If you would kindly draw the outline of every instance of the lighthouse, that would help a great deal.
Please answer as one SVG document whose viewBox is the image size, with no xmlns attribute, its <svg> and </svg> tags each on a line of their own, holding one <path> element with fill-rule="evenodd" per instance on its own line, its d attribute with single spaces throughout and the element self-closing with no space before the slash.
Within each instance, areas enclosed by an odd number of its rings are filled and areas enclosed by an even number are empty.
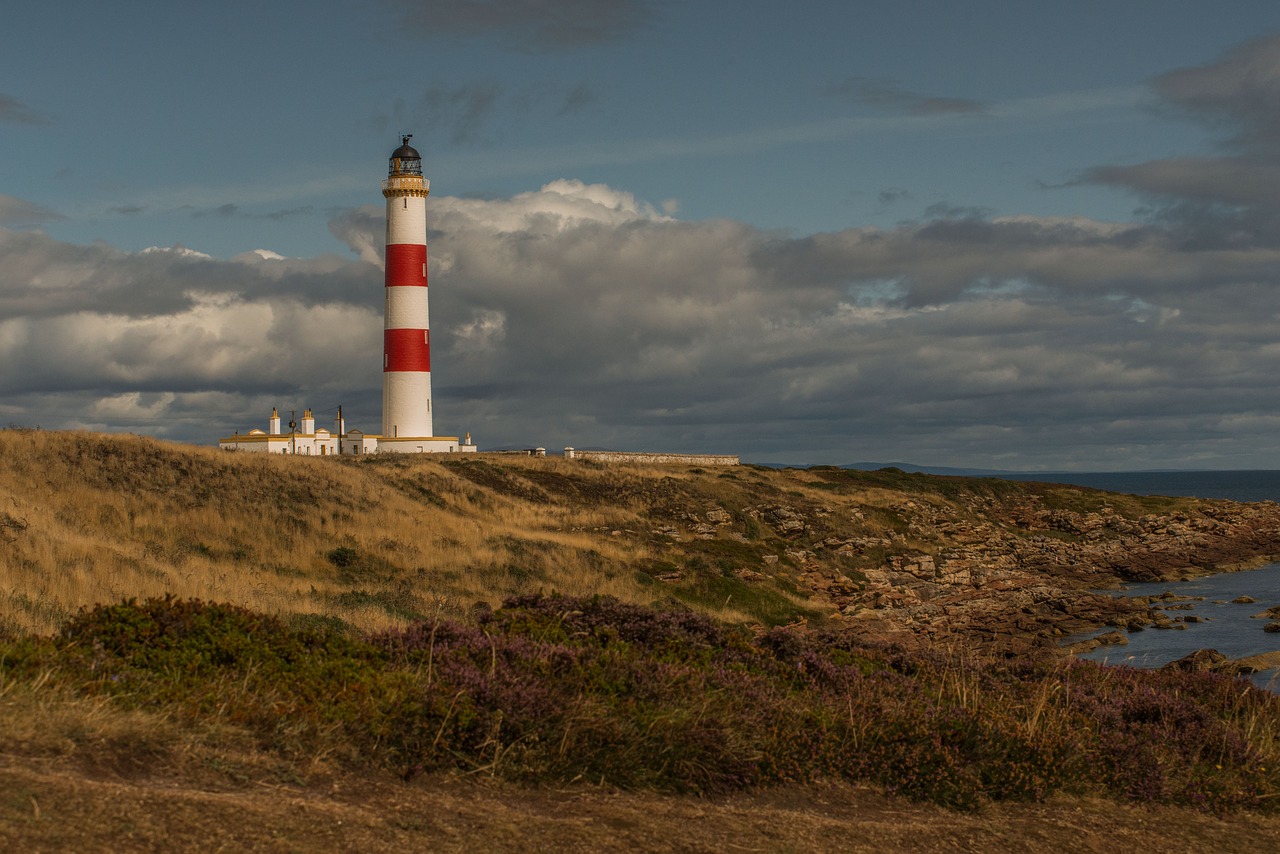
<svg viewBox="0 0 1280 854">
<path fill-rule="evenodd" d="M 469 433 L 461 443 L 457 436 L 433 436 L 430 345 L 428 305 L 425 204 L 430 183 L 423 177 L 421 155 L 408 143 L 413 135 L 403 135 L 400 147 L 391 153 L 387 178 L 381 183 L 386 205 L 386 242 L 384 284 L 383 389 L 382 435 L 367 434 L 355 428 L 348 433 L 340 406 L 337 410 L 337 435 L 316 426 L 312 410 L 304 410 L 301 434 L 291 419 L 289 435 L 281 434 L 279 409 L 273 409 L 267 432 L 258 429 L 219 440 L 223 449 L 295 454 L 337 455 L 382 452 L 427 453 L 477 452 Z"/>
<path fill-rule="evenodd" d="M 381 186 L 386 202 L 385 305 L 383 367 L 383 406 L 382 437 L 390 445 L 403 445 L 403 450 L 417 450 L 409 441 L 433 437 L 432 429 L 425 204 L 430 182 L 423 177 L 421 155 L 408 143 L 412 136 L 407 134 L 390 158 L 388 176 Z"/>
</svg>

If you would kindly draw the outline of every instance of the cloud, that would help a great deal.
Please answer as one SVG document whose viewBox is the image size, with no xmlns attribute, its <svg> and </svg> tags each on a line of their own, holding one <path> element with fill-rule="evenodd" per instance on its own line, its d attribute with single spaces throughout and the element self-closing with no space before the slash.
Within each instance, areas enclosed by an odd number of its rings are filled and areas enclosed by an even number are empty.
<svg viewBox="0 0 1280 854">
<path fill-rule="evenodd" d="M 265 212 L 250 212 L 233 203 L 225 203 L 208 208 L 198 209 L 190 211 L 190 216 L 197 218 L 211 217 L 249 219 L 263 219 L 275 221 L 282 221 L 313 213 L 314 208 L 310 206 L 301 206 Z M 135 206 L 126 208 L 113 208 L 112 210 L 121 213 L 134 213 L 139 212 L 145 208 Z"/>
<path fill-rule="evenodd" d="M 1280 242 L 1280 33 L 1238 45 L 1213 63 L 1171 71 L 1155 79 L 1151 85 L 1165 112 L 1205 125 L 1217 135 L 1217 150 L 1214 154 L 1170 157 L 1133 164 L 1106 164 L 1089 169 L 1079 181 L 1125 188 L 1150 199 L 1146 214 L 1177 230 L 1184 242 L 1205 247 Z"/>
<path fill-rule="evenodd" d="M 420 100 L 420 109 L 427 115 L 433 116 L 432 128 L 449 129 L 450 139 L 456 145 L 480 141 L 482 131 L 491 118 L 502 90 L 497 82 L 489 80 L 451 89 L 437 86 L 428 87 Z"/>
<path fill-rule="evenodd" d="M 1178 229 L 1162 222 L 1112 223 L 1083 218 L 997 217 L 965 208 L 939 208 L 919 222 L 802 236 L 765 231 L 734 220 L 682 221 L 624 189 L 564 178 L 507 198 L 431 197 L 427 208 L 435 423 L 448 434 L 470 431 L 487 447 L 533 445 L 739 452 L 754 460 L 847 462 L 866 458 L 1002 467 L 1148 468 L 1197 461 L 1224 467 L 1280 465 L 1268 455 L 1280 409 L 1270 384 L 1280 369 L 1273 319 L 1280 314 L 1280 247 L 1189 247 Z M 8 420 L 51 427 L 84 424 L 206 441 L 260 424 L 272 405 L 326 411 L 341 401 L 352 425 L 377 430 L 380 402 L 383 209 L 372 205 L 338 213 L 329 225 L 353 256 L 289 259 L 261 249 L 223 262 L 176 248 L 142 253 L 60 243 L 40 233 L 0 231 L 0 393 Z"/>
<path fill-rule="evenodd" d="M 191 310 L 203 296 L 234 296 L 252 301 L 292 300 L 311 305 L 335 301 L 379 310 L 381 277 L 376 266 L 328 255 L 312 259 L 289 259 L 258 264 L 220 262 L 200 251 L 181 246 L 153 247 L 131 254 L 99 243 L 85 246 L 59 242 L 42 233 L 0 229 L 0 319 L 59 316 L 79 312 L 128 318 L 165 317 Z"/>
<path fill-rule="evenodd" d="M 596 102 L 598 97 L 592 87 L 584 82 L 570 90 L 565 96 L 563 105 L 559 111 L 558 115 L 567 115 L 580 112 Z"/>
<path fill-rule="evenodd" d="M 827 87 L 826 94 L 856 103 L 898 111 L 914 115 L 975 114 L 986 112 L 987 106 L 984 102 L 967 98 L 927 96 L 901 88 L 896 82 L 882 78 L 855 77 Z"/>
<path fill-rule="evenodd" d="M 386 0 L 388 6 L 400 17 L 405 30 L 422 38 L 453 38 L 492 39 L 508 49 L 531 53 L 557 52 L 622 41 L 631 37 L 653 20 L 655 4 L 646 0 L 429 0 Z"/>
<path fill-rule="evenodd" d="M 877 201 L 879 209 L 884 209 L 894 205 L 898 202 L 911 199 L 912 197 L 911 193 L 905 189 L 901 188 L 887 188 L 880 191 L 877 195 Z"/>
<path fill-rule="evenodd" d="M 428 224 L 431 241 L 462 222 L 500 234 L 553 234 L 590 223 L 619 226 L 639 221 L 663 221 L 669 218 L 630 193 L 599 184 L 587 184 L 577 179 L 561 179 L 547 183 L 538 191 L 522 193 L 507 199 L 483 199 L 433 196 Z M 380 265 L 385 236 L 385 210 L 379 206 L 363 206 L 342 213 L 330 221 L 330 231 L 364 260 Z"/>
<path fill-rule="evenodd" d="M 378 385 L 382 283 L 376 267 L 330 256 L 299 261 L 262 249 L 226 262 L 180 246 L 127 253 L 99 244 L 84 247 L 61 243 L 41 234 L 0 230 L 0 387 L 13 423 L 133 431 L 206 442 L 269 410 L 272 401 L 306 387 L 309 405 L 318 406 L 337 400 L 361 401 Z"/>
<path fill-rule="evenodd" d="M 588 141 L 543 147 L 507 148 L 500 159 L 477 156 L 451 158 L 455 174 L 467 177 L 563 173 L 597 167 L 651 163 L 695 157 L 733 156 L 785 149 L 798 145 L 910 134 L 953 133 L 959 121 L 968 135 L 1007 135 L 1012 127 L 1019 133 L 1095 121 L 1098 115 L 1139 108 L 1149 96 L 1144 88 L 1135 86 L 1071 92 L 993 103 L 988 112 L 976 114 L 831 115 L 807 122 L 786 121 L 770 123 L 767 116 L 757 126 L 714 133 L 639 137 L 615 140 L 606 145 Z M 492 138 L 516 139 L 521 137 L 518 123 L 523 117 L 540 111 L 544 119 L 564 115 L 565 90 L 546 84 L 532 84 L 514 92 L 505 92 L 477 138 L 482 145 Z M 448 142 L 450 127 L 436 128 L 436 119 L 415 101 L 396 101 L 388 110 L 371 117 L 371 124 L 380 134 L 392 130 L 425 128 L 424 135 Z M 257 185 L 236 190 L 241 197 L 263 193 Z M 270 188 L 274 198 L 287 191 L 296 194 L 296 186 Z M 364 180 L 355 175 L 347 183 L 358 189 Z"/>
<path fill-rule="evenodd" d="M 1280 126 L 1280 33 L 1247 42 L 1230 50 L 1218 61 L 1205 65 L 1174 70 L 1158 77 L 1154 84 L 1158 93 L 1194 119 L 1222 121 L 1231 130 L 1230 143 L 1242 149 L 1263 148 L 1275 152 L 1280 142 L 1276 134 Z"/>
<path fill-rule="evenodd" d="M 991 211 L 989 209 L 973 206 L 958 206 L 945 202 L 937 202 L 926 207 L 924 213 L 925 219 L 952 220 L 961 219 L 980 220 L 990 215 Z"/>
<path fill-rule="evenodd" d="M 34 203 L 16 197 L 0 194 L 0 227 L 29 227 L 63 219 L 62 215 Z"/>
<path fill-rule="evenodd" d="M 38 126 L 46 126 L 54 124 L 52 118 L 47 115 L 36 110 L 7 94 L 0 93 L 0 122 Z"/>
<path fill-rule="evenodd" d="M 1017 452 L 1020 464 L 1062 461 L 1063 448 L 1079 446 L 1087 464 L 1132 467 L 1188 453 L 1197 429 L 1229 449 L 1260 437 L 1222 434 L 1224 412 L 1250 422 L 1277 354 L 1255 354 L 1280 306 L 1271 284 L 1280 273 L 1280 253 L 1262 251 L 1204 253 L 1185 249 L 1158 227 L 1070 218 L 946 216 L 887 230 L 858 229 L 791 239 L 728 221 L 689 223 L 665 218 L 613 188 L 554 181 L 539 191 L 503 200 L 439 199 L 431 217 L 433 339 L 441 349 L 440 395 L 457 401 L 455 412 L 477 434 L 554 447 L 549 432 L 572 444 L 755 449 L 766 458 L 804 460 L 811 449 L 861 456 L 998 463 Z M 381 233 L 380 211 L 347 219 L 347 240 L 367 249 Z M 1151 432 L 1136 444 L 1137 424 Z"/>
<path fill-rule="evenodd" d="M 328 226 L 331 234 L 344 243 L 363 261 L 381 268 L 383 264 L 383 254 L 385 246 L 385 209 L 375 206 L 368 205 L 341 211 L 329 221 Z"/>
<path fill-rule="evenodd" d="M 162 253 L 185 259 L 195 259 L 207 261 L 212 260 L 213 256 L 202 252 L 185 247 L 179 244 L 176 244 L 170 247 L 151 246 L 141 250 L 141 255 L 153 255 L 157 253 Z"/>
<path fill-rule="evenodd" d="M 530 116 L 563 117 L 588 109 L 597 99 L 595 91 L 585 82 L 567 90 L 560 86 L 534 82 L 512 91 L 489 78 L 456 86 L 428 85 L 416 100 L 398 99 L 387 113 L 375 117 L 372 123 L 381 133 L 391 128 L 420 128 L 415 144 L 443 142 L 455 147 L 489 146 L 497 136 L 513 134 Z"/>
</svg>

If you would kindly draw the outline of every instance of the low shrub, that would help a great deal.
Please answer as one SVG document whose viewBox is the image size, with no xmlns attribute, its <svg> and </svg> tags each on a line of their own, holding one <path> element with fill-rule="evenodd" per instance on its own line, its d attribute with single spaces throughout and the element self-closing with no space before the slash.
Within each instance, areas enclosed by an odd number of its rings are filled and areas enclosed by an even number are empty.
<svg viewBox="0 0 1280 854">
<path fill-rule="evenodd" d="M 1275 770 L 1280 700 L 1245 683 L 1214 675 L 1142 671 L 1073 661 L 982 664 L 961 657 L 858 644 L 844 636 L 775 628 L 758 635 L 696 614 L 624 604 L 615 599 L 536 595 L 510 599 L 497 611 L 478 611 L 472 624 L 439 619 L 359 638 L 339 620 L 282 621 L 231 606 L 172 599 L 129 601 L 79 612 L 54 639 L 0 638 L 0 673 L 46 669 L 83 692 L 109 696 L 120 704 L 164 710 L 177 720 L 229 723 L 251 733 L 264 748 L 300 761 L 321 753 L 354 765 L 380 767 L 407 777 L 428 771 L 482 772 L 529 783 L 587 781 L 621 787 L 712 794 L 778 784 L 833 779 L 870 782 L 904 796 L 967 810 L 989 800 L 1040 800 L 1056 792 L 1097 794 L 1124 800 L 1188 805 L 1218 812 L 1239 808 L 1275 809 L 1280 780 Z"/>
</svg>

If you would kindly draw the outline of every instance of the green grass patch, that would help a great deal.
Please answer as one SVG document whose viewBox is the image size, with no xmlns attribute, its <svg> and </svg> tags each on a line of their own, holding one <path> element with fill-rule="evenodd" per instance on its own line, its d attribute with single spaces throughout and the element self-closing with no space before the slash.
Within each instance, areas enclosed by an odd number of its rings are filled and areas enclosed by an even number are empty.
<svg viewBox="0 0 1280 854">
<path fill-rule="evenodd" d="M 683 552 L 688 555 L 702 556 L 710 563 L 725 571 L 731 571 L 739 567 L 755 569 L 763 566 L 763 553 L 760 545 L 728 539 L 699 540 L 683 544 Z"/>
<path fill-rule="evenodd" d="M 351 585 L 388 582 L 400 574 L 399 568 L 380 556 L 369 554 L 348 546 L 340 546 L 325 553 L 325 558 L 336 570 L 337 579 L 340 583 Z"/>
<path fill-rule="evenodd" d="M 731 607 L 748 613 L 762 624 L 769 626 L 783 625 L 814 616 L 814 612 L 798 604 L 773 586 L 766 584 L 749 584 L 739 579 L 715 573 L 693 571 L 684 580 L 672 588 L 672 595 L 695 607 L 715 610 Z"/>
<path fill-rule="evenodd" d="M 442 509 L 448 509 L 448 504 L 440 495 L 417 480 L 411 479 L 398 479 L 393 482 L 401 491 L 410 497 L 422 503 Z"/>
<path fill-rule="evenodd" d="M 339 610 L 354 610 L 362 608 L 375 608 L 393 617 L 408 620 L 419 620 L 427 617 L 425 605 L 421 598 L 406 591 L 392 590 L 369 591 L 363 590 L 349 590 L 328 597 L 329 602 Z"/>
</svg>

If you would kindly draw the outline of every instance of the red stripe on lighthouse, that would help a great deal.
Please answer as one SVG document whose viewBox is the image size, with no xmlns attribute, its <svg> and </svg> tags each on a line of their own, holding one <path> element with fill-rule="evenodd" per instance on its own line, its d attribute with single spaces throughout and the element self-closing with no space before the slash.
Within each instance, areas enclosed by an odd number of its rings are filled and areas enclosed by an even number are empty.
<svg viewBox="0 0 1280 854">
<path fill-rule="evenodd" d="M 421 329 L 385 329 L 384 334 L 384 372 L 430 372 L 429 339 L 429 330 Z"/>
<path fill-rule="evenodd" d="M 385 285 L 390 286 L 427 286 L 426 267 L 426 246 L 422 244 L 391 244 L 386 246 Z"/>
</svg>

